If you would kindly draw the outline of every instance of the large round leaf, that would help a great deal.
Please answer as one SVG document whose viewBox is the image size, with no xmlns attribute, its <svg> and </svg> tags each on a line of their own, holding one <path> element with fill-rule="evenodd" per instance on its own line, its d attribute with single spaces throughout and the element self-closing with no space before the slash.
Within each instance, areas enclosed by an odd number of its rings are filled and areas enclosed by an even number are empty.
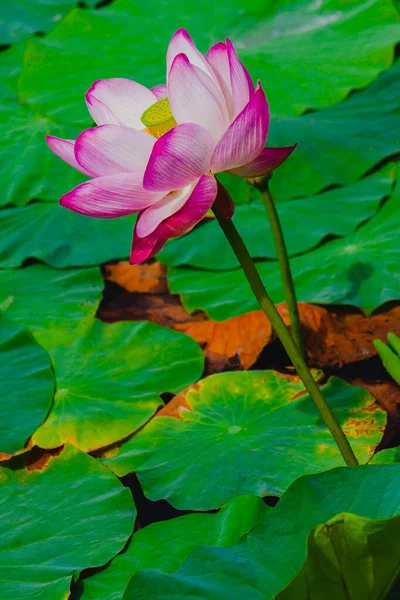
<svg viewBox="0 0 400 600">
<path fill-rule="evenodd" d="M 345 97 L 351 88 L 360 88 L 373 81 L 377 74 L 391 64 L 394 44 L 400 39 L 398 16 L 390 0 L 349 0 L 344 7 L 342 0 L 298 0 L 294 5 L 285 1 L 256 4 L 251 0 L 225 0 L 212 4 L 206 0 L 189 5 L 183 0 L 175 0 L 164 5 L 155 0 L 120 0 L 98 12 L 73 10 L 46 39 L 29 40 L 19 86 L 21 107 L 5 107 L 0 122 L 5 137 L 10 129 L 17 129 L 0 156 L 3 167 L 2 179 L 7 182 L 3 202 L 22 204 L 33 198 L 56 200 L 76 182 L 79 176 L 59 161 L 44 147 L 43 136 L 52 125 L 52 134 L 72 138 L 77 135 L 76 126 L 87 127 L 91 122 L 84 101 L 85 92 L 95 80 L 110 77 L 130 77 L 150 86 L 165 81 L 165 53 L 170 37 L 179 24 L 190 28 L 202 50 L 229 34 L 255 78 L 261 78 L 266 86 L 273 113 L 280 115 L 296 115 L 308 108 L 319 108 L 330 105 Z M 360 117 L 361 111 L 353 111 L 350 117 L 360 124 L 364 137 L 360 138 L 357 128 L 349 132 L 348 121 L 334 119 L 330 128 L 317 129 L 314 138 L 308 121 L 292 127 L 290 122 L 276 130 L 272 129 L 271 142 L 284 137 L 303 143 L 306 150 L 306 175 L 298 175 L 290 180 L 298 186 L 295 196 L 303 192 L 299 183 L 310 180 L 308 192 L 316 192 L 320 182 L 310 178 L 309 170 L 324 171 L 323 183 L 356 180 L 360 169 L 365 170 L 396 149 L 395 120 L 388 113 L 398 94 L 385 87 L 384 102 L 373 100 L 374 107 L 365 123 Z M 355 140 L 357 162 L 351 150 L 352 168 L 342 158 L 349 145 L 348 137 Z M 382 141 L 367 159 L 365 137 L 375 140 L 377 130 Z M 39 155 L 46 162 L 39 181 L 37 163 Z M 23 156 L 20 168 L 15 167 L 15 156 Z M 185 15 L 184 20 L 177 24 L 176 15 Z M 148 47 L 149 31 L 153 44 Z M 329 149 L 324 154 L 319 146 Z"/>
<path fill-rule="evenodd" d="M 45 135 L 50 134 L 65 138 L 77 136 L 78 132 L 70 127 L 66 128 L 44 115 L 40 114 L 25 104 L 21 106 L 15 102 L 9 102 L 0 106 L 0 135 L 3 142 L 0 154 L 0 177 L 4 186 L 0 201 L 0 207 L 9 204 L 22 205 L 35 198 L 43 200 L 57 200 L 65 193 L 75 186 L 84 181 L 85 177 L 73 168 L 68 166 L 49 150 L 45 142 Z"/>
<path fill-rule="evenodd" d="M 307 558 L 298 576 L 277 596 L 275 600 L 297 600 L 315 597 L 336 600 L 347 600 L 351 598 L 367 598 L 371 600 L 387 600 L 387 593 L 400 572 L 400 515 L 390 519 L 367 519 L 343 512 L 326 523 L 316 526 L 309 535 L 307 541 L 308 551 Z"/>
<path fill-rule="evenodd" d="M 2 0 L 0 7 L 0 43 L 6 44 L 13 43 L 33 33 L 49 31 L 71 8 L 77 5 L 77 0 Z M 85 4 L 95 4 L 97 0 L 85 0 Z"/>
<path fill-rule="evenodd" d="M 153 570 L 143 571 L 134 576 L 128 588 L 135 592 L 124 595 L 124 600 L 166 600 L 172 598 L 178 600 L 211 598 L 218 600 L 229 598 L 233 600 L 271 600 L 278 594 L 277 599 L 288 600 L 279 594 L 293 579 L 300 570 L 306 558 L 308 535 L 316 526 L 327 523 L 328 529 L 333 525 L 332 519 L 341 512 L 351 513 L 369 519 L 388 519 L 400 514 L 400 465 L 366 466 L 335 469 L 326 473 L 301 478 L 292 485 L 275 508 L 236 547 L 223 549 L 202 548 L 194 551 L 181 569 L 171 576 Z M 369 547 L 362 538 L 357 542 L 361 555 L 351 566 L 353 573 L 359 576 L 364 586 L 375 578 L 371 577 L 371 554 L 377 541 L 376 536 Z M 332 584 L 328 579 L 336 573 L 332 569 L 327 572 L 319 571 L 319 579 Z M 329 585 L 324 590 L 322 597 L 347 600 L 350 596 L 329 595 Z M 378 555 L 378 561 L 384 551 L 390 560 L 390 551 L 399 543 L 396 539 Z M 340 563 L 346 565 L 346 553 L 343 549 L 336 560 Z M 298 594 L 289 600 L 305 600 L 311 596 Z M 385 568 L 384 561 L 380 560 L 379 576 Z M 354 599 L 367 597 L 353 594 Z M 368 572 L 368 582 L 364 578 Z M 328 551 L 328 542 L 324 547 Z"/>
<path fill-rule="evenodd" d="M 1 405 L 0 438 L 0 453 L 11 454 L 23 448 L 28 438 L 44 420 L 49 410 L 52 400 L 54 388 L 54 378 L 49 357 L 45 350 L 38 345 L 27 331 L 0 315 L 0 380 L 2 382 Z"/>
<path fill-rule="evenodd" d="M 374 455 L 371 460 L 371 463 L 378 465 L 383 464 L 400 463 L 400 447 L 396 447 L 394 448 L 386 449 L 379 452 Z"/>
<path fill-rule="evenodd" d="M 330 185 L 343 185 L 353 183 L 381 160 L 398 151 L 400 140 L 400 110 L 398 99 L 400 92 L 400 62 L 398 61 L 393 67 L 382 75 L 368 88 L 352 95 L 343 102 L 320 112 L 310 113 L 301 117 L 276 119 L 272 121 L 268 144 L 273 145 L 288 145 L 298 142 L 298 146 L 287 162 L 274 173 L 271 182 L 272 191 L 276 199 L 289 199 L 313 194 Z"/>
<path fill-rule="evenodd" d="M 345 97 L 351 88 L 363 87 L 374 79 L 379 72 L 392 64 L 393 47 L 400 38 L 399 16 L 390 0 L 348 0 L 345 5 L 339 0 L 323 0 L 317 4 L 310 0 L 255 3 L 251 0 L 223 0 L 212 4 L 207 0 L 188 5 L 185 0 L 172 0 L 163 6 L 156 0 L 119 0 L 99 13 L 74 11 L 44 40 L 29 41 L 20 88 L 22 97 L 43 114 L 53 115 L 67 122 L 87 122 L 87 115 L 82 96 L 94 80 L 107 77 L 131 77 L 149 86 L 163 82 L 165 78 L 165 54 L 170 37 L 179 25 L 188 27 L 203 52 L 211 44 L 229 35 L 237 46 L 240 54 L 254 77 L 264 81 L 274 114 L 299 114 L 307 108 L 318 108 L 332 104 Z M 184 19 L 177 23 L 177 15 L 184 15 Z M 152 47 L 147 44 L 151 33 Z"/>
<path fill-rule="evenodd" d="M 252 496 L 244 496 L 234 499 L 216 514 L 191 514 L 171 520 L 154 523 L 135 533 L 125 551 L 114 559 L 105 569 L 81 581 L 72 595 L 70 600 L 120 600 L 129 581 L 133 574 L 141 569 L 152 568 L 169 573 L 179 568 L 190 553 L 199 546 L 206 545 L 221 547 L 230 546 L 236 543 L 263 518 L 268 508 L 259 497 Z"/>
<path fill-rule="evenodd" d="M 329 242 L 310 252 L 292 259 L 291 264 L 298 301 L 326 304 L 355 305 L 368 312 L 376 308 L 387 301 L 400 299 L 400 283 L 398 275 L 398 233 L 400 226 L 400 185 L 398 182 L 393 194 L 377 215 L 349 236 Z M 190 312 L 196 309 L 205 310 L 213 319 L 222 320 L 259 308 L 245 277 L 240 269 L 222 273 L 183 268 L 169 270 L 168 275 L 169 286 L 172 292 L 181 294 L 184 305 Z M 268 292 L 276 304 L 285 300 L 277 262 L 262 262 L 257 265 Z"/>
<path fill-rule="evenodd" d="M 101 292 L 104 284 L 99 268 L 61 271 L 56 271 L 43 265 L 33 265 L 17 271 L 0 271 L 0 311 L 4 311 L 7 315 L 22 326 L 30 330 L 41 345 L 47 349 L 62 344 L 75 330 L 79 322 L 86 317 L 94 317 L 101 297 Z"/>
<path fill-rule="evenodd" d="M 50 353 L 55 370 L 57 387 L 52 409 L 46 421 L 33 436 L 33 443 L 44 448 L 53 448 L 69 441 L 83 450 L 90 451 L 110 444 L 127 436 L 147 421 L 162 403 L 159 394 L 163 392 L 177 392 L 198 379 L 203 371 L 204 359 L 201 349 L 192 338 L 148 322 L 105 324 L 97 320 L 92 320 L 77 329 L 73 338 L 65 343 L 51 349 Z"/>
<path fill-rule="evenodd" d="M 4 268 L 15 268 L 21 266 L 26 259 L 33 257 L 55 268 L 66 268 L 76 266 L 90 266 L 114 259 L 126 258 L 129 254 L 133 228 L 133 221 L 131 217 L 120 219 L 95 219 L 75 213 L 57 205 L 34 202 L 24 207 L 3 209 L 0 213 L 0 226 L 2 233 L 0 244 L 0 266 Z"/>
<path fill-rule="evenodd" d="M 328 235 L 345 236 L 354 231 L 360 223 L 372 217 L 376 213 L 382 199 L 389 195 L 392 187 L 395 168 L 389 167 L 350 186 L 331 190 L 314 197 L 292 202 L 277 203 L 277 208 L 285 236 L 289 254 L 293 255 L 302 253 L 316 246 Z M 187 265 L 212 270 L 225 270 L 237 268 L 239 264 L 216 220 L 211 220 L 187 235 L 173 240 L 158 255 L 160 260 L 171 266 Z M 274 243 L 265 208 L 260 200 L 238 207 L 235 212 L 234 221 L 239 229 L 252 258 L 276 258 Z M 13 219 L 6 214 L 5 219 L 5 231 L 12 226 Z M 16 210 L 10 209 L 7 214 L 14 215 Z M 11 251 L 6 251 L 9 257 Z"/>
<path fill-rule="evenodd" d="M 2 489 L 2 516 L 0 527 L 0 586 L 2 598 L 16 598 L 50 600 L 63 600 L 68 597 L 71 581 L 85 568 L 103 565 L 121 551 L 132 532 L 136 513 L 130 491 L 122 486 L 116 478 L 96 460 L 72 447 L 67 447 L 58 458 L 49 458 L 49 463 L 39 470 L 0 468 L 0 481 Z"/>
<path fill-rule="evenodd" d="M 279 495 L 299 476 L 343 464 L 343 460 L 330 434 L 308 394 L 295 399 L 304 389 L 302 382 L 291 381 L 272 371 L 228 373 L 210 376 L 189 389 L 174 402 L 173 416 L 157 416 L 142 430 L 120 448 L 119 455 L 104 461 L 119 477 L 131 471 L 136 471 L 147 496 L 153 500 L 164 498 L 179 509 L 205 510 L 218 507 L 235 496 L 250 493 L 262 496 Z M 322 389 L 346 433 L 359 460 L 363 462 L 369 458 L 375 445 L 380 440 L 386 419 L 385 413 L 375 405 L 372 397 L 365 390 L 351 386 L 340 379 L 333 379 Z M 188 452 L 195 457 L 195 461 L 187 461 Z"/>
</svg>

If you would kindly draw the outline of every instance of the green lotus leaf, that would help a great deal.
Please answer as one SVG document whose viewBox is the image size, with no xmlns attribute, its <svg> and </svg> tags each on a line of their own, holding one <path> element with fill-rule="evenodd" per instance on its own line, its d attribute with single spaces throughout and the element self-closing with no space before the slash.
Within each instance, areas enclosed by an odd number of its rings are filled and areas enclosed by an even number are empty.
<svg viewBox="0 0 400 600">
<path fill-rule="evenodd" d="M 180 24 L 189 29 L 202 51 L 228 34 L 236 44 L 241 57 L 255 78 L 261 79 L 267 87 L 268 97 L 275 115 L 295 115 L 309 108 L 319 108 L 333 104 L 346 96 L 350 89 L 364 87 L 374 79 L 380 71 L 389 67 L 393 58 L 393 48 L 400 38 L 399 18 L 391 0 L 349 0 L 345 5 L 339 0 L 323 0 L 317 5 L 309 0 L 256 3 L 251 0 L 225 0 L 212 4 L 206 0 L 189 5 L 183 0 L 173 0 L 164 6 L 155 0 L 119 0 L 100 12 L 72 11 L 45 39 L 29 40 L 20 87 L 22 98 L 44 114 L 55 115 L 66 122 L 87 123 L 87 114 L 83 101 L 84 94 L 94 80 L 109 77 L 131 77 L 150 87 L 165 80 L 165 54 L 170 37 Z M 153 41 L 150 49 L 148 43 L 150 32 Z M 105 39 L 107 43 L 107 52 L 103 52 Z"/>
<path fill-rule="evenodd" d="M 48 350 L 52 347 L 62 345 L 68 339 L 73 336 L 78 325 L 82 320 L 94 317 L 98 307 L 104 283 L 99 268 L 61 271 L 56 271 L 43 265 L 34 265 L 15 271 L 0 271 L 0 310 L 13 320 L 31 331 L 37 341 Z"/>
<path fill-rule="evenodd" d="M 371 464 L 377 465 L 386 464 L 396 463 L 400 463 L 400 447 L 396 447 L 394 448 L 386 449 L 378 452 L 373 456 L 371 460 Z"/>
<path fill-rule="evenodd" d="M 9 204 L 22 205 L 35 198 L 39 198 L 44 201 L 57 200 L 65 193 L 83 181 L 85 177 L 73 168 L 69 167 L 48 149 L 45 140 L 45 135 L 50 134 L 61 137 L 76 137 L 78 130 L 66 129 L 46 116 L 43 116 L 25 104 L 20 106 L 13 101 L 0 106 L 0 135 L 3 142 L 1 147 L 0 176 L 4 187 L 0 202 L 0 207 Z"/>
<path fill-rule="evenodd" d="M 0 315 L 0 380 L 2 384 L 1 404 L 0 439 L 0 452 L 6 454 L 12 454 L 22 449 L 25 443 L 29 437 L 45 419 L 51 405 L 54 388 L 54 376 L 52 371 L 50 359 L 46 351 L 37 344 L 29 333 L 17 324 Z"/>
<path fill-rule="evenodd" d="M 160 571 L 171 573 L 180 567 L 191 552 L 196 548 L 203 545 L 222 547 L 230 546 L 236 543 L 265 516 L 268 508 L 259 497 L 251 496 L 242 496 L 234 499 L 215 514 L 190 514 L 171 520 L 154 523 L 135 533 L 125 551 L 114 559 L 105 569 L 79 582 L 75 592 L 71 595 L 71 600 L 120 600 L 129 581 L 133 574 L 141 569 L 156 568 Z"/>
<path fill-rule="evenodd" d="M 2 598 L 16 598 L 50 600 L 65 600 L 69 595 L 70 584 L 83 569 L 103 565 L 121 551 L 132 532 L 136 513 L 131 494 L 115 477 L 96 460 L 68 445 L 60 456 L 51 458 L 42 470 L 10 469 L 7 462 L 0 470 L 0 480 L 2 491 L 3 516 L 0 526 L 0 589 Z"/>
<path fill-rule="evenodd" d="M 291 265 L 298 301 L 324 304 L 355 305 L 368 313 L 385 302 L 400 299 L 400 283 L 398 275 L 398 233 L 400 226 L 400 186 L 399 181 L 390 199 L 386 202 L 377 215 L 364 224 L 355 232 L 345 237 L 331 241 L 303 255 L 292 258 Z M 174 293 L 179 293 L 185 306 L 190 312 L 196 309 L 205 310 L 213 319 L 222 320 L 257 309 L 258 305 L 241 270 L 222 272 L 204 271 L 186 268 L 177 269 L 171 268 L 168 273 L 169 289 Z M 285 301 L 277 261 L 260 263 L 257 266 L 268 292 L 275 303 Z"/>
<path fill-rule="evenodd" d="M 272 371 L 259 372 L 236 372 L 213 375 L 202 380 L 183 394 L 176 410 L 179 416 L 157 416 L 119 449 L 119 455 L 104 459 L 104 463 L 119 476 L 136 471 L 146 496 L 154 501 L 163 498 L 179 509 L 204 510 L 219 507 L 237 495 L 252 494 L 261 496 L 280 495 L 299 476 L 341 465 L 343 460 L 330 434 L 309 396 L 305 394 L 298 398 L 305 391 L 301 382 L 292 381 Z M 368 459 L 382 435 L 387 417 L 365 390 L 351 386 L 338 378 L 334 378 L 323 387 L 324 393 L 348 437 L 356 454 L 362 463 Z M 187 461 L 188 451 L 196 458 L 192 462 Z"/>
<path fill-rule="evenodd" d="M 331 185 L 347 185 L 355 182 L 370 169 L 386 157 L 397 152 L 399 147 L 400 111 L 397 99 L 400 93 L 400 60 L 393 67 L 383 74 L 368 88 L 352 95 L 341 103 L 319 112 L 310 113 L 301 117 L 276 119 L 271 122 L 271 129 L 268 141 L 269 145 L 288 145 L 298 142 L 298 146 L 288 161 L 277 170 L 271 179 L 271 189 L 275 198 L 281 200 L 311 195 Z"/>
<path fill-rule="evenodd" d="M 307 558 L 300 573 L 286 589 L 277 596 L 277 600 L 307 600 L 320 597 L 329 600 L 343 600 L 367 598 L 371 600 L 385 600 L 390 589 L 400 571 L 400 515 L 391 519 L 379 520 L 366 519 L 344 512 L 325 523 L 313 529 L 307 540 L 308 548 Z"/>
<path fill-rule="evenodd" d="M 61 20 L 69 10 L 77 5 L 77 0 L 2 0 L 0 7 L 0 43 L 7 44 L 14 43 L 32 34 L 39 32 L 43 33 L 53 28 L 55 24 Z M 97 0 L 85 0 L 85 4 L 95 4 Z"/>
<path fill-rule="evenodd" d="M 14 103 L 17 101 L 18 87 L 18 79 L 21 71 L 24 48 L 23 44 L 17 44 L 1 51 L 0 70 L 0 93 L 1 103 L 4 104 L 10 101 Z"/>
<path fill-rule="evenodd" d="M 1 174 L 5 192 L 1 203 L 24 204 L 33 198 L 55 201 L 80 180 L 81 176 L 57 159 L 44 144 L 44 133 L 73 139 L 77 134 L 77 128 L 90 126 L 91 122 L 83 96 L 94 80 L 110 77 L 129 77 L 149 86 L 165 82 L 165 53 L 170 37 L 180 24 L 188 27 L 202 51 L 229 34 L 255 79 L 260 78 L 265 86 L 274 116 L 294 116 L 309 108 L 321 108 L 332 105 L 345 97 L 351 89 L 365 87 L 392 64 L 394 46 L 400 39 L 399 18 L 391 0 L 348 0 L 344 6 L 342 0 L 297 0 L 295 4 L 287 0 L 262 2 L 250 0 L 225 0 L 212 4 L 206 0 L 189 5 L 183 0 L 173 0 L 164 6 L 157 1 L 118 0 L 100 11 L 74 10 L 46 37 L 28 40 L 19 85 L 19 103 L 23 105 L 4 106 L 0 119 L 0 132 L 8 141 L 0 154 Z M 397 108 L 398 78 L 393 74 L 360 100 L 361 106 L 347 103 L 341 112 L 314 117 L 310 115 L 303 118 L 275 121 L 271 129 L 270 145 L 290 137 L 290 143 L 299 142 L 299 148 L 281 172 L 274 177 L 273 186 L 280 198 L 316 192 L 329 184 L 354 181 L 365 171 L 397 149 L 396 116 L 392 111 Z M 15 162 L 15 156 L 23 156 L 23 168 Z M 292 168 L 297 176 L 288 178 L 286 168 Z M 152 40 L 151 49 L 148 44 L 150 31 Z M 232 194 L 238 187 L 232 182 Z"/>
<path fill-rule="evenodd" d="M 0 268 L 16 268 L 22 265 L 26 259 L 33 257 L 55 268 L 66 268 L 80 266 L 91 266 L 117 258 L 121 259 L 129 257 L 134 220 L 130 217 L 119 219 L 95 219 L 72 212 L 58 205 L 35 202 L 26 206 L 6 208 L 0 211 L 0 227 L 2 231 L 2 238 L 0 244 Z"/>
<path fill-rule="evenodd" d="M 238 544 L 231 548 L 199 548 L 191 554 L 181 569 L 171 576 L 155 570 L 141 571 L 133 576 L 128 589 L 134 592 L 125 594 L 124 600 L 155 600 L 184 599 L 249 600 L 307 600 L 325 598 L 339 600 L 363 600 L 367 597 L 373 600 L 384 600 L 382 595 L 360 595 L 351 588 L 352 595 L 346 595 L 346 588 L 341 590 L 341 595 L 329 595 L 329 584 L 337 591 L 338 569 L 313 572 L 314 578 L 319 575 L 319 583 L 322 587 L 324 594 L 284 596 L 280 594 L 305 566 L 312 569 L 318 559 L 324 566 L 332 555 L 332 537 L 323 543 L 321 536 L 329 527 L 334 537 L 338 528 L 336 541 L 340 544 L 339 567 L 352 584 L 359 578 L 359 590 L 364 591 L 370 583 L 370 590 L 377 594 L 383 581 L 389 586 L 398 567 L 399 535 L 390 536 L 390 526 L 395 532 L 399 526 L 398 520 L 391 519 L 400 514 L 400 465 L 369 466 L 343 467 L 315 475 L 303 477 L 293 483 L 275 508 L 267 513 L 264 519 Z M 350 534 L 348 553 L 342 546 L 343 534 Z M 358 516 L 346 516 L 346 526 L 340 525 L 340 513 L 351 513 Z M 364 519 L 379 520 L 368 524 Z M 309 541 L 309 554 L 307 558 L 307 537 Z"/>
<path fill-rule="evenodd" d="M 88 323 L 84 322 L 76 331 L 74 336 L 65 343 L 52 348 L 50 352 L 55 371 L 57 388 L 52 408 L 46 421 L 33 436 L 33 443 L 43 448 L 52 448 L 68 442 L 87 452 L 108 445 L 129 435 L 148 420 L 162 403 L 159 394 L 163 392 L 178 392 L 201 377 L 204 365 L 204 356 L 198 344 L 190 337 L 148 322 L 107 324 L 91 319 Z"/>
<path fill-rule="evenodd" d="M 345 236 L 351 233 L 363 222 L 375 215 L 383 198 L 389 196 L 393 183 L 395 168 L 390 166 L 380 172 L 349 186 L 331 190 L 311 198 L 277 204 L 277 208 L 286 240 L 289 255 L 300 254 L 315 247 L 327 236 Z M 209 270 L 225 270 L 237 268 L 239 264 L 216 220 L 210 220 L 187 235 L 170 241 L 164 250 L 159 253 L 158 258 L 170 266 L 188 265 Z M 274 243 L 265 209 L 260 199 L 236 208 L 234 222 L 239 229 L 252 258 L 276 258 Z M 5 214 L 5 231 L 12 227 L 12 220 Z M 9 214 L 14 215 L 16 209 L 9 209 Z"/>
</svg>

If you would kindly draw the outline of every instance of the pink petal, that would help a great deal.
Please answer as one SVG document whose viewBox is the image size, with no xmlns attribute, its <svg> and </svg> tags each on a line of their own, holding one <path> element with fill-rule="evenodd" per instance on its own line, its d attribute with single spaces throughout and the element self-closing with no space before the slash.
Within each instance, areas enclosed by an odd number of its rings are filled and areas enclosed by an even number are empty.
<svg viewBox="0 0 400 600">
<path fill-rule="evenodd" d="M 185 54 L 191 64 L 199 68 L 215 81 L 215 77 L 206 59 L 199 51 L 196 47 L 189 33 L 184 28 L 180 28 L 174 34 L 169 44 L 167 51 L 167 82 L 168 84 L 169 73 L 175 58 L 180 54 Z"/>
<path fill-rule="evenodd" d="M 142 187 L 141 177 L 128 173 L 121 173 L 116 175 L 110 175 L 93 179 L 78 186 L 61 198 L 60 204 L 65 207 L 76 212 L 94 217 L 107 218 L 114 218 L 132 214 L 149 206 L 161 198 L 162 194 L 149 192 Z"/>
<path fill-rule="evenodd" d="M 139 264 L 152 257 L 160 251 L 167 241 L 167 239 L 159 238 L 156 232 L 153 233 L 143 238 L 138 238 L 136 231 L 137 225 L 135 226 L 133 237 L 132 248 L 129 261 L 132 264 Z"/>
<path fill-rule="evenodd" d="M 224 96 L 230 117 L 233 118 L 234 114 L 233 98 L 231 82 L 230 69 L 226 43 L 220 42 L 210 48 L 206 56 L 206 58 L 210 65 L 218 81 L 221 90 Z"/>
<path fill-rule="evenodd" d="M 93 176 L 102 176 L 125 172 L 135 172 L 142 177 L 155 142 L 155 138 L 147 133 L 119 125 L 113 125 L 109 124 L 86 130 L 79 135 L 75 144 L 75 157 L 80 166 Z"/>
<path fill-rule="evenodd" d="M 74 146 L 75 148 L 75 140 L 70 140 L 59 138 L 54 136 L 46 135 L 46 141 L 50 149 L 58 156 L 68 164 L 86 175 L 92 175 L 78 163 L 75 157 Z"/>
<path fill-rule="evenodd" d="M 168 94 L 173 115 L 178 123 L 195 123 L 208 130 L 215 142 L 219 140 L 229 126 L 229 118 L 227 106 L 220 90 L 211 78 L 196 66 L 191 65 L 187 57 L 183 54 L 179 54 L 174 60 L 169 74 L 168 89 Z"/>
<path fill-rule="evenodd" d="M 295 143 L 293 146 L 276 148 L 272 147 L 268 147 L 263 149 L 259 156 L 252 161 L 240 167 L 227 171 L 234 175 L 247 178 L 248 177 L 259 177 L 268 174 L 278 167 L 287 159 L 297 146 Z"/>
<path fill-rule="evenodd" d="M 157 230 L 160 238 L 169 238 L 178 237 L 187 233 L 199 222 L 203 219 L 213 204 L 217 194 L 217 180 L 211 175 L 203 175 L 199 180 L 188 199 L 182 208 L 162 223 Z"/>
<path fill-rule="evenodd" d="M 240 114 L 236 118 L 215 148 L 211 161 L 211 171 L 215 173 L 236 168 L 248 163 L 256 158 L 261 152 L 263 148 L 267 137 L 269 122 L 269 110 L 266 98 L 260 84 L 249 102 Z"/>
<path fill-rule="evenodd" d="M 169 193 L 160 200 L 142 212 L 137 221 L 136 233 L 140 237 L 145 237 L 154 232 L 160 223 L 180 209 L 186 202 L 191 194 L 195 184 L 192 184 Z"/>
<path fill-rule="evenodd" d="M 197 124 L 185 123 L 176 126 L 156 141 L 145 172 L 143 182 L 145 188 L 154 191 L 165 191 L 176 190 L 190 184 L 208 171 L 214 145 L 211 137 L 207 130 Z"/>
<path fill-rule="evenodd" d="M 211 207 L 215 199 L 217 192 L 217 183 L 214 177 L 206 175 L 201 177 L 188 199 L 182 208 L 159 225 L 156 230 L 145 237 L 138 237 L 137 232 L 138 224 L 144 215 L 140 212 L 135 229 L 131 254 L 130 259 L 131 264 L 138 264 L 158 253 L 169 238 L 178 237 L 190 231 L 206 214 Z"/>
<path fill-rule="evenodd" d="M 231 89 L 232 87 L 234 110 L 234 116 L 238 115 L 245 107 L 254 93 L 254 85 L 250 76 L 247 70 L 239 59 L 233 46 L 230 40 L 226 39 L 228 59 L 230 69 Z"/>
<path fill-rule="evenodd" d="M 168 92 L 167 85 L 165 84 L 159 84 L 159 85 L 152 87 L 151 90 L 158 100 L 162 99 L 168 96 Z"/>
<path fill-rule="evenodd" d="M 145 87 L 131 80 L 122 78 L 112 78 L 103 80 L 96 81 L 88 91 L 86 95 L 86 102 L 90 113 L 97 125 L 108 124 L 118 124 L 139 129 L 144 129 L 140 119 L 145 110 L 158 100 L 154 93 Z"/>
</svg>

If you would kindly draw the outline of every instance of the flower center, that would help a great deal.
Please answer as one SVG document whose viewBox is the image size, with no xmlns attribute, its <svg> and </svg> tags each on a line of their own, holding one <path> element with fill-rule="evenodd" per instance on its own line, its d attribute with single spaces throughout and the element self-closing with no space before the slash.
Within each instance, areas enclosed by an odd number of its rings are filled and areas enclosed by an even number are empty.
<svg viewBox="0 0 400 600">
<path fill-rule="evenodd" d="M 159 138 L 171 129 L 177 124 L 173 116 L 171 111 L 168 97 L 165 97 L 152 105 L 144 112 L 141 118 L 142 123 L 144 124 L 148 132 L 157 138 Z"/>
</svg>

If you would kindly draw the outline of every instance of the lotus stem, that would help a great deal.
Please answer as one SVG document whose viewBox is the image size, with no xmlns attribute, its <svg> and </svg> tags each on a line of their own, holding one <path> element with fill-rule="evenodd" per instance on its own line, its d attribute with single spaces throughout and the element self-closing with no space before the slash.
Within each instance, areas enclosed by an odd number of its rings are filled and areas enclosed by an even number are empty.
<svg viewBox="0 0 400 600">
<path fill-rule="evenodd" d="M 250 286 L 261 308 L 269 320 L 294 366 L 307 391 L 311 397 L 320 413 L 323 420 L 330 432 L 345 462 L 349 466 L 359 465 L 357 459 L 343 431 L 332 410 L 314 379 L 299 349 L 266 290 L 250 255 L 241 237 L 231 219 L 221 218 L 214 207 L 214 213 L 221 228 L 239 261 Z"/>
<path fill-rule="evenodd" d="M 281 224 L 274 200 L 267 183 L 265 188 L 260 191 L 262 200 L 267 212 L 273 237 L 281 275 L 285 297 L 288 309 L 291 328 L 293 338 L 303 358 L 305 358 L 305 352 L 298 307 L 288 254 Z"/>
</svg>

